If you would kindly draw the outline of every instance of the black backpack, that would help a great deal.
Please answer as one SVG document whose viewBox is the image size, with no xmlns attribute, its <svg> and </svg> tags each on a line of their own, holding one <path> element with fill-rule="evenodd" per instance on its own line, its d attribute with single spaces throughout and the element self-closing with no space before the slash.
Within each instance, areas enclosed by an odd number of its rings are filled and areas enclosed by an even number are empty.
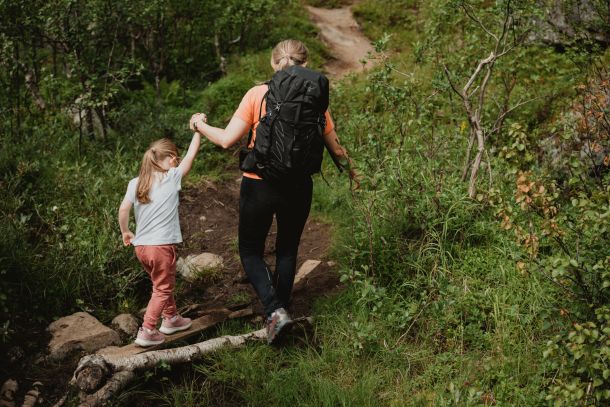
<svg viewBox="0 0 610 407">
<path fill-rule="evenodd" d="M 269 88 L 266 94 L 266 114 L 260 118 L 256 131 L 256 138 L 252 149 L 243 149 L 240 155 L 240 170 L 248 172 L 252 172 L 271 182 L 284 183 L 305 177 L 320 171 L 324 147 L 323 132 L 326 125 L 325 114 L 329 104 L 329 83 L 327 78 L 322 74 L 304 67 L 295 65 L 275 73 L 268 83 Z M 247 146 L 250 145 L 252 134 L 251 130 Z"/>
</svg>

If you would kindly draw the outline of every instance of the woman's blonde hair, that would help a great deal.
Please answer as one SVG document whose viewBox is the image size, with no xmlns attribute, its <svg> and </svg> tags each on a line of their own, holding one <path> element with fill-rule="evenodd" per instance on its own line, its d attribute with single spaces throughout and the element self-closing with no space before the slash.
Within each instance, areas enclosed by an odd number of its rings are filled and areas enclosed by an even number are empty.
<svg viewBox="0 0 610 407">
<path fill-rule="evenodd" d="M 271 56 L 271 64 L 275 71 L 282 70 L 293 65 L 302 65 L 307 62 L 309 53 L 307 47 L 300 41 L 292 39 L 288 39 L 280 42 L 273 49 Z"/>
<path fill-rule="evenodd" d="M 150 202 L 149 193 L 154 179 L 153 177 L 155 172 L 165 172 L 167 171 L 160 166 L 160 162 L 169 156 L 173 156 L 178 157 L 177 149 L 174 143 L 170 139 L 164 138 L 152 142 L 147 150 L 144 154 L 141 165 L 140 170 L 136 195 L 138 202 L 145 204 Z"/>
</svg>

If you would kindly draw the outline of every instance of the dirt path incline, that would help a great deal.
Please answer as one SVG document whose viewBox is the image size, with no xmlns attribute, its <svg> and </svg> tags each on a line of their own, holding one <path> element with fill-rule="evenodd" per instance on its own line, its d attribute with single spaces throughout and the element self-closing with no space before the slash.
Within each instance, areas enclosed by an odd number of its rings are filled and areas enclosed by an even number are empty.
<svg viewBox="0 0 610 407">
<path fill-rule="evenodd" d="M 339 79 L 352 72 L 361 72 L 371 67 L 372 63 L 368 60 L 364 67 L 361 61 L 366 59 L 369 52 L 375 51 L 368 38 L 362 33 L 358 24 L 355 20 L 349 6 L 335 9 L 315 8 L 317 7 L 307 6 L 309 12 L 313 21 L 320 29 L 321 38 L 329 48 L 333 58 L 324 65 L 325 70 L 332 79 Z"/>
</svg>

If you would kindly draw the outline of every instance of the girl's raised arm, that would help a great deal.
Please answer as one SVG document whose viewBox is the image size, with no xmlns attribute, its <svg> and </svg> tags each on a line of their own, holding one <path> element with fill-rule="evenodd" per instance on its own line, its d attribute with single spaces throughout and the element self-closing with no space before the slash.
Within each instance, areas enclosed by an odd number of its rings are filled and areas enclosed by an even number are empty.
<svg viewBox="0 0 610 407">
<path fill-rule="evenodd" d="M 181 161 L 178 167 L 181 171 L 183 178 L 190 172 L 195 157 L 199 149 L 201 141 L 199 133 L 194 133 L 193 137 L 188 150 L 185 156 Z"/>
<path fill-rule="evenodd" d="M 240 118 L 234 115 L 225 129 L 214 127 L 206 123 L 205 119 L 205 115 L 198 113 L 193 115 L 190 121 L 190 126 L 193 131 L 196 131 L 207 137 L 211 142 L 225 149 L 235 144 L 247 133 L 250 128 L 250 125 Z"/>
</svg>

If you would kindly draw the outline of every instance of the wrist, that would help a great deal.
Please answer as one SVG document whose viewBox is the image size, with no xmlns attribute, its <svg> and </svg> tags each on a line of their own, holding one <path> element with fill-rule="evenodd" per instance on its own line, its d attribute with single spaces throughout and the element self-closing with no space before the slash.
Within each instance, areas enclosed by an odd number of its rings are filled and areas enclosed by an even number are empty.
<svg viewBox="0 0 610 407">
<path fill-rule="evenodd" d="M 197 136 L 198 135 L 203 132 L 202 131 L 205 124 L 206 123 L 202 120 L 199 120 L 194 122 L 194 128 L 196 132 Z"/>
</svg>

